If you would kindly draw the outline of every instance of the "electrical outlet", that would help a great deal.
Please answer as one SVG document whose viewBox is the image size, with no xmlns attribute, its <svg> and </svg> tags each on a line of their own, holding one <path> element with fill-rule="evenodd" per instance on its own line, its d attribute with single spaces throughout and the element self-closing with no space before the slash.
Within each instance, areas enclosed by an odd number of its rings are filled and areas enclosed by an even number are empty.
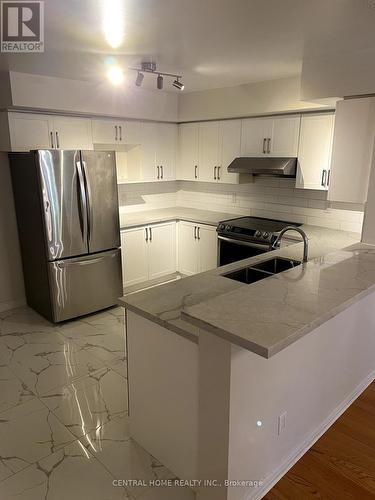
<svg viewBox="0 0 375 500">
<path fill-rule="evenodd" d="M 287 413 L 285 410 L 278 418 L 278 435 L 279 435 L 285 430 L 286 426 L 286 423 Z"/>
</svg>

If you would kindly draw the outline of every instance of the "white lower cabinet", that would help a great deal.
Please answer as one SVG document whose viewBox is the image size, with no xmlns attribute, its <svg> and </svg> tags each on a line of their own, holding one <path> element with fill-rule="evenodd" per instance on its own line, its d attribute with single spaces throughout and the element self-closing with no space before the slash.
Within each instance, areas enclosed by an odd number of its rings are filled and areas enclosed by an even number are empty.
<svg viewBox="0 0 375 500">
<path fill-rule="evenodd" d="M 121 232 L 122 259 L 123 277 L 124 286 L 136 285 L 145 281 L 161 277 L 172 273 L 176 271 L 176 222 L 170 222 L 164 224 L 143 226 L 138 228 L 128 229 Z"/>
<path fill-rule="evenodd" d="M 216 268 L 217 266 L 217 238 L 216 227 L 189 222 L 179 221 L 178 240 L 178 269 L 181 274 L 190 275 Z"/>
</svg>

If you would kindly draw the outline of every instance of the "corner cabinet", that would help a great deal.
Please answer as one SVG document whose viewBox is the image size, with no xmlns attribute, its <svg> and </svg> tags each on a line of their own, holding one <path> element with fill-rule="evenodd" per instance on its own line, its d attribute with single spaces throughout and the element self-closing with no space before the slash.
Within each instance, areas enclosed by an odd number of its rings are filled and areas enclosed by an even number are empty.
<svg viewBox="0 0 375 500">
<path fill-rule="evenodd" d="M 176 271 L 176 222 L 169 222 L 164 224 L 151 225 L 128 229 L 121 231 L 122 264 L 123 274 L 123 281 L 124 287 L 134 285 L 170 274 Z"/>
<path fill-rule="evenodd" d="M 335 118 L 333 113 L 319 113 L 321 114 L 304 115 L 301 119 L 301 125 L 296 182 L 296 188 L 320 190 L 328 190 L 330 182 L 330 171 L 334 122 Z"/>
<path fill-rule="evenodd" d="M 331 172 L 331 181 L 327 199 L 337 202 L 347 202 L 361 204 L 365 203 L 367 199 L 370 172 L 373 159 L 375 128 L 375 97 L 343 100 L 337 103 L 332 153 Z"/>
<path fill-rule="evenodd" d="M 284 157 L 296 157 L 298 152 L 300 125 L 300 115 L 288 115 L 269 118 L 257 118 L 245 119 L 242 121 L 241 156 L 250 156 L 261 157 L 265 156 Z"/>
<path fill-rule="evenodd" d="M 181 274 L 186 275 L 191 275 L 213 269 L 217 267 L 217 238 L 216 227 L 195 223 L 180 221 L 178 224 L 178 269 Z"/>
<path fill-rule="evenodd" d="M 29 113 L 9 112 L 8 116 L 10 143 L 10 151 L 28 151 L 32 149 L 82 149 L 93 150 L 91 120 L 85 118 L 67 117 Z"/>
</svg>

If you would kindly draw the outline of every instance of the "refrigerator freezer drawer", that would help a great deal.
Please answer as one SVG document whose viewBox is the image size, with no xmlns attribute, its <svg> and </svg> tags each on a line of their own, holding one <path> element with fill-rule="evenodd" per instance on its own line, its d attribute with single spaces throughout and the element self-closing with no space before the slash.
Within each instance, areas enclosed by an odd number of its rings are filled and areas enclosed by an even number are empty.
<svg viewBox="0 0 375 500">
<path fill-rule="evenodd" d="M 116 304 L 118 299 L 122 294 L 121 250 L 117 249 L 92 255 L 49 263 L 49 276 L 54 322 L 58 322 L 94 312 Z"/>
</svg>

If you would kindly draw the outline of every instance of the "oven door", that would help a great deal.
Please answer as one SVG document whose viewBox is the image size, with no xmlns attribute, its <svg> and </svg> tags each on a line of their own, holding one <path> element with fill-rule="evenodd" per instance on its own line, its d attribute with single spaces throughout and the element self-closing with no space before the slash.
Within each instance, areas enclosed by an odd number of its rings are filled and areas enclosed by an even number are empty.
<svg viewBox="0 0 375 500">
<path fill-rule="evenodd" d="M 258 255 L 270 251 L 271 249 L 269 245 L 253 243 L 224 236 L 218 235 L 218 265 L 221 266 Z"/>
</svg>

